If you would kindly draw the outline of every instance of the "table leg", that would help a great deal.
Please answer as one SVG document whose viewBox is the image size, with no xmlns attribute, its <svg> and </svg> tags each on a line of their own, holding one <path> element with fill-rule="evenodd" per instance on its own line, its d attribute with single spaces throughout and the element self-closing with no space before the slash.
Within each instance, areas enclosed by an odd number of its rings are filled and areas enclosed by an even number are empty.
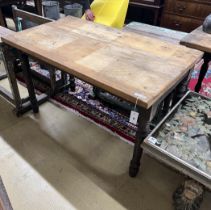
<svg viewBox="0 0 211 210">
<path fill-rule="evenodd" d="M 4 27 L 8 26 L 6 25 L 6 21 L 2 11 L 2 8 L 0 8 L 0 25 Z"/>
<path fill-rule="evenodd" d="M 69 80 L 71 92 L 72 90 L 74 92 L 76 87 L 75 84 L 75 77 L 69 74 Z"/>
<path fill-rule="evenodd" d="M 163 110 L 162 117 L 164 117 L 169 111 L 171 102 L 173 97 L 173 93 L 171 93 L 164 99 Z"/>
<path fill-rule="evenodd" d="M 21 106 L 22 104 L 18 87 L 15 72 L 15 66 L 16 58 L 15 53 L 13 49 L 6 45 L 3 45 L 2 49 L 3 51 L 3 58 L 5 65 L 6 70 L 12 93 L 12 94 L 14 101 L 16 113 L 17 113 L 21 110 Z"/>
<path fill-rule="evenodd" d="M 42 16 L 42 0 L 34 0 L 35 5 L 36 9 L 38 15 Z"/>
<path fill-rule="evenodd" d="M 30 66 L 29 63 L 28 55 L 24 54 L 21 54 L 22 68 L 24 75 L 25 80 L 27 87 L 29 95 L 32 108 L 34 113 L 38 113 L 39 112 L 39 108 L 37 100 L 35 93 L 35 90 L 32 79 Z"/>
<path fill-rule="evenodd" d="M 199 76 L 197 83 L 195 87 L 195 92 L 199 92 L 201 88 L 202 82 L 207 72 L 208 68 L 209 61 L 211 60 L 211 55 L 209 53 L 205 53 L 203 58 L 204 60 L 204 62 L 201 68 Z"/>
<path fill-rule="evenodd" d="M 189 72 L 185 78 L 179 83 L 174 92 L 174 95 L 172 101 L 171 107 L 172 107 L 177 104 L 177 103 L 185 94 L 188 90 L 188 86 L 191 76 L 191 72 L 193 71 L 189 71 Z"/>
<path fill-rule="evenodd" d="M 154 14 L 153 25 L 157 26 L 158 24 L 159 15 L 159 11 L 157 8 L 154 12 Z"/>
<path fill-rule="evenodd" d="M 48 70 L 49 70 L 50 80 L 50 86 L 51 86 L 50 90 L 50 94 L 52 97 L 55 93 L 56 89 L 56 74 L 55 76 L 56 72 L 55 68 L 49 67 Z"/>
<path fill-rule="evenodd" d="M 143 148 L 142 150 L 141 145 L 143 142 L 144 138 L 148 135 L 149 131 L 149 124 L 151 113 L 151 107 L 150 109 L 141 111 L 138 113 L 140 113 L 138 121 L 138 130 L 136 134 L 136 139 L 134 147 L 133 156 L 131 161 L 130 164 L 129 170 L 129 174 L 131 177 L 135 177 L 137 174 L 139 170 L 140 165 L 140 161 L 143 153 Z"/>
</svg>

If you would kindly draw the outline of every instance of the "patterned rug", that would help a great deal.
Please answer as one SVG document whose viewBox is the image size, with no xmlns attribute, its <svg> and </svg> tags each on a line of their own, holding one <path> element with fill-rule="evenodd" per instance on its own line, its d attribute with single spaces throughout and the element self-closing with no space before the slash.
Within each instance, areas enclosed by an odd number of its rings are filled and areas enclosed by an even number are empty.
<svg viewBox="0 0 211 210">
<path fill-rule="evenodd" d="M 206 96 L 211 97 L 211 65 L 209 65 L 209 69 L 203 81 L 202 86 L 200 92 L 201 94 Z M 199 69 L 201 69 L 201 64 L 202 66 L 203 62 L 202 60 L 195 68 L 193 72 L 192 71 L 192 76 L 189 84 L 189 88 L 190 90 L 194 90 L 196 84 L 199 76 L 199 71 L 200 73 Z"/>
<path fill-rule="evenodd" d="M 117 135 L 128 142 L 134 142 L 136 133 L 137 127 L 129 122 L 129 118 L 130 112 L 123 110 L 104 102 L 99 99 L 94 99 L 90 97 L 90 93 L 92 93 L 92 86 L 76 78 L 76 92 L 67 91 L 57 94 L 53 97 L 51 101 L 59 105 L 68 110 L 73 111 L 99 125 Z M 207 73 L 206 78 L 204 79 L 200 93 L 209 97 L 211 97 L 211 68 Z M 189 84 L 189 89 L 194 90 L 195 84 L 196 84 L 199 73 L 200 66 L 202 65 L 202 61 L 194 70 Z M 38 72 L 47 77 L 49 77 L 49 74 L 47 70 L 41 69 L 39 65 L 33 62 L 32 61 L 31 65 L 34 70 Z M 44 92 L 49 88 L 45 85 L 37 80 L 35 80 L 34 83 L 37 90 Z M 59 79 L 61 75 L 59 70 L 56 78 Z"/>
</svg>

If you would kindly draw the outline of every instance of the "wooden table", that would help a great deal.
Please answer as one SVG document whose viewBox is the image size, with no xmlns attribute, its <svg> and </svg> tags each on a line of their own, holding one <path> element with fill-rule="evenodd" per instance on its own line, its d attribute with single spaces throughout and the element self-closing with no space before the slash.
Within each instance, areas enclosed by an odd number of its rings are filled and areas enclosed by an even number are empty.
<svg viewBox="0 0 211 210">
<path fill-rule="evenodd" d="M 49 23 L 7 36 L 3 37 L 5 56 L 8 64 L 10 59 L 11 49 L 17 49 L 22 60 L 22 65 L 32 106 L 34 113 L 38 112 L 38 106 L 34 91 L 28 59 L 28 55 L 32 56 L 45 62 L 59 69 L 75 76 L 93 85 L 136 105 L 137 110 L 140 114 L 139 123 L 134 152 L 130 167 L 130 175 L 135 176 L 138 172 L 142 150 L 140 146 L 147 133 L 148 122 L 151 120 L 153 111 L 158 103 L 164 99 L 174 90 L 180 88 L 179 84 L 186 78 L 190 71 L 203 55 L 200 51 L 194 50 L 178 45 L 168 43 L 131 32 L 114 29 L 83 20 L 71 17 L 67 17 L 54 22 Z M 11 67 L 8 71 L 13 71 Z"/>
<path fill-rule="evenodd" d="M 19 116 L 28 111 L 31 109 L 31 105 L 29 102 L 29 97 L 25 98 L 21 98 L 20 95 L 18 85 L 16 79 L 16 69 L 18 72 L 17 66 L 18 62 L 17 61 L 17 57 L 12 55 L 11 54 L 12 57 L 9 62 L 7 66 L 6 64 L 5 57 L 3 51 L 4 51 L 3 44 L 1 38 L 3 36 L 16 33 L 16 32 L 0 26 L 0 48 L 1 58 L 3 62 L 4 63 L 6 72 L 0 72 L 0 81 L 7 78 L 9 81 L 10 86 L 12 92 L 10 92 L 6 89 L 4 87 L 0 86 L 0 96 L 2 96 L 5 98 L 15 106 L 15 111 L 17 116 Z M 38 103 L 40 104 L 44 102 L 49 98 L 46 94 L 42 94 L 38 96 Z M 9 69 L 14 69 L 10 72 Z"/>
<path fill-rule="evenodd" d="M 138 22 L 131 22 L 125 26 L 123 30 L 130 31 L 137 33 L 141 35 L 150 37 L 158 39 L 164 41 L 176 44 L 179 44 L 181 40 L 182 39 L 188 34 L 185 32 L 178 31 L 165 28 L 151 25 Z"/>
<path fill-rule="evenodd" d="M 135 13 L 135 9 L 140 8 L 142 8 L 144 10 L 148 10 L 152 12 L 153 12 L 153 17 L 154 15 L 152 23 L 154 25 L 159 25 L 160 20 L 161 12 L 164 6 L 163 1 L 158 2 L 160 1 L 155 2 L 157 1 L 141 0 L 130 0 L 129 3 L 129 15 L 130 13 L 130 6 L 131 8 L 131 13 L 133 13 L 133 8 Z M 140 12 L 142 12 L 141 10 Z"/>
<path fill-rule="evenodd" d="M 2 51 L 2 44 L 3 46 L 2 42 L 1 37 L 6 35 L 14 33 L 13 31 L 8 29 L 4 27 L 1 27 L 0 25 L 0 49 L 1 57 L 2 61 L 4 61 L 4 57 Z M 10 92 L 9 92 L 4 88 L 0 86 L 0 95 L 4 96 L 7 100 L 11 102 L 13 101 L 13 97 Z M 7 78 L 7 73 L 5 72 L 0 72 L 0 81 L 6 78 Z"/>
<path fill-rule="evenodd" d="M 181 40 L 181 44 L 194 49 L 200 50 L 206 53 L 203 55 L 204 62 L 201 68 L 201 70 L 199 76 L 198 81 L 195 87 L 195 91 L 198 92 L 200 91 L 202 82 L 205 76 L 208 69 L 208 65 L 210 60 L 211 60 L 211 34 L 210 34 L 203 32 L 202 27 L 203 26 L 200 26 L 186 36 Z"/>
<path fill-rule="evenodd" d="M 23 2 L 26 0 L 0 0 L 0 25 L 6 27 L 6 23 L 5 18 L 2 12 L 2 7 L 7 6 L 14 4 L 21 3 L 19 2 Z M 34 0 L 35 6 L 37 13 L 38 14 L 42 16 L 42 0 Z"/>
<path fill-rule="evenodd" d="M 180 44 L 180 40 L 186 36 L 188 34 L 187 33 L 164 28 L 147 24 L 142 23 L 138 22 L 130 22 L 130 23 L 126 25 L 123 29 L 125 31 L 129 31 L 134 32 L 143 36 L 151 37 L 156 39 L 164 41 L 169 43 Z M 106 93 L 102 90 L 95 88 L 94 91 L 95 97 L 99 98 L 102 100 L 120 107 L 127 110 L 131 110 L 131 105 L 127 103 L 124 102 L 126 101 L 121 101 L 111 95 Z"/>
</svg>

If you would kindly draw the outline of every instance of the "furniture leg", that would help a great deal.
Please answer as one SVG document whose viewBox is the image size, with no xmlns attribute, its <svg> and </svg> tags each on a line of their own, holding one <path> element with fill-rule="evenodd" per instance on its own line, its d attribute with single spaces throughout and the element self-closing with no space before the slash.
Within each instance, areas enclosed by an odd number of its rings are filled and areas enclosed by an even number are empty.
<svg viewBox="0 0 211 210">
<path fill-rule="evenodd" d="M 157 26 L 158 25 L 159 11 L 157 8 L 154 12 L 154 16 L 153 25 Z"/>
<path fill-rule="evenodd" d="M 163 109 L 163 113 L 162 113 L 164 117 L 169 111 L 171 102 L 173 95 L 171 92 L 165 99 L 164 102 Z"/>
<path fill-rule="evenodd" d="M 7 26 L 5 18 L 2 11 L 2 8 L 0 8 L 0 25 L 4 27 L 6 27 Z"/>
<path fill-rule="evenodd" d="M 75 77 L 71 75 L 69 75 L 69 80 L 71 92 L 72 90 L 74 93 L 75 90 L 75 86 L 76 88 L 75 83 Z"/>
<path fill-rule="evenodd" d="M 3 51 L 3 58 L 5 65 L 6 70 L 12 93 L 13 99 L 14 99 L 15 109 L 16 113 L 17 113 L 21 110 L 21 106 L 22 104 L 19 91 L 15 74 L 15 65 L 16 59 L 14 54 L 15 54 L 13 49 L 6 45 L 3 45 L 2 49 Z"/>
<path fill-rule="evenodd" d="M 134 178 L 137 174 L 139 170 L 140 165 L 140 161 L 143 153 L 143 148 L 142 150 L 141 145 L 145 137 L 148 135 L 149 131 L 149 125 L 151 113 L 151 107 L 150 109 L 141 111 L 139 111 L 140 115 L 139 114 L 138 125 L 138 129 L 136 135 L 136 139 L 134 147 L 133 155 L 132 159 L 130 163 L 129 171 L 129 175 Z"/>
<path fill-rule="evenodd" d="M 94 99 L 98 98 L 99 95 L 101 90 L 98 88 L 94 86 L 93 85 L 93 89 L 92 92 L 93 90 L 92 96 Z"/>
<path fill-rule="evenodd" d="M 35 5 L 36 9 L 38 15 L 42 16 L 42 0 L 34 0 Z"/>
<path fill-rule="evenodd" d="M 203 58 L 204 60 L 204 62 L 201 68 L 199 76 L 197 83 L 195 87 L 195 92 L 199 92 L 200 91 L 203 80 L 207 72 L 208 68 L 209 61 L 211 60 L 211 55 L 207 53 L 205 53 Z"/>
<path fill-rule="evenodd" d="M 55 93 L 56 87 L 56 83 L 55 85 L 56 81 L 55 74 L 55 69 L 51 67 L 49 68 L 50 80 L 50 88 L 51 86 L 50 91 L 50 95 L 54 95 Z"/>
<path fill-rule="evenodd" d="M 172 107 L 183 97 L 188 90 L 188 84 L 190 80 L 191 76 L 191 70 L 186 77 L 180 82 L 176 89 L 175 89 L 173 98 L 172 103 Z"/>
<path fill-rule="evenodd" d="M 67 73 L 66 73 L 62 71 L 61 74 L 61 78 L 63 82 L 63 85 L 67 84 Z"/>
<path fill-rule="evenodd" d="M 22 66 L 23 71 L 25 80 L 27 87 L 27 88 L 29 95 L 32 108 L 32 109 L 34 113 L 38 113 L 39 112 L 39 108 L 35 93 L 35 91 L 32 79 L 30 66 L 29 63 L 28 55 L 24 54 L 21 54 Z"/>
</svg>

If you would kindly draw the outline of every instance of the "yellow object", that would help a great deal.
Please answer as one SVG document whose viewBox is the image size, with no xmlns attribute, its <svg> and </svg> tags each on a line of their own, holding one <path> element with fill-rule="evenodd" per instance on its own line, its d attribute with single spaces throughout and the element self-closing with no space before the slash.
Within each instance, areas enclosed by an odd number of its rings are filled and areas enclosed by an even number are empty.
<svg viewBox="0 0 211 210">
<path fill-rule="evenodd" d="M 94 22 L 99 23 L 104 25 L 113 27 L 118 28 L 122 28 L 124 24 L 128 7 L 129 1 L 130 0 L 94 0 L 92 4 L 91 5 L 91 9 L 95 16 L 95 18 Z"/>
</svg>

